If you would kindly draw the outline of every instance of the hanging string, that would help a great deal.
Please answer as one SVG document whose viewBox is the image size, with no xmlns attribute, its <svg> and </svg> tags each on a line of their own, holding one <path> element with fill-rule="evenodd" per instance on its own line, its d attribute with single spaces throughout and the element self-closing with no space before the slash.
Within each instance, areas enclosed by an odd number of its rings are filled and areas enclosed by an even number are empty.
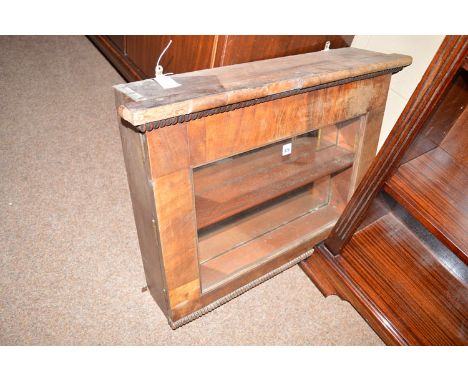
<svg viewBox="0 0 468 382">
<path fill-rule="evenodd" d="M 160 61 L 162 57 L 168 49 L 172 42 L 172 40 L 169 41 L 169 42 L 158 58 L 157 63 L 155 69 L 155 77 L 157 77 L 160 75 L 165 75 L 172 74 L 174 73 L 169 73 L 163 74 L 163 68 L 160 64 Z"/>
</svg>

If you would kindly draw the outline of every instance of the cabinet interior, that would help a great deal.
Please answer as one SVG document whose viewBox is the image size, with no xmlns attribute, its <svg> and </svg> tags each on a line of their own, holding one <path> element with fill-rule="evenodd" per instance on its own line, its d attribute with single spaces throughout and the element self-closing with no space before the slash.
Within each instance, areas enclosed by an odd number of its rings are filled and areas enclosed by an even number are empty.
<svg viewBox="0 0 468 382">
<path fill-rule="evenodd" d="M 202 290 L 206 292 L 237 276 L 243 272 L 287 251 L 333 226 L 349 198 L 357 138 L 361 117 L 353 119 L 314 130 L 201 166 L 193 168 L 193 180 L 198 242 L 198 258 Z"/>
</svg>

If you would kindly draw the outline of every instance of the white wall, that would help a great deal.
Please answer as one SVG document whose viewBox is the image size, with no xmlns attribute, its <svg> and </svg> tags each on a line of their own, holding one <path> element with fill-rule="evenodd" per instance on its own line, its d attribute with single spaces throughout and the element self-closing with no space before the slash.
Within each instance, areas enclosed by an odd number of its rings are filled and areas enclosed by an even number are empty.
<svg viewBox="0 0 468 382">
<path fill-rule="evenodd" d="M 376 51 L 384 53 L 397 53 L 409 55 L 413 57 L 413 64 L 400 72 L 392 76 L 386 107 L 379 143 L 379 150 L 402 111 L 436 52 L 445 36 L 374 36 L 356 35 L 352 43 L 352 47 Z"/>
</svg>

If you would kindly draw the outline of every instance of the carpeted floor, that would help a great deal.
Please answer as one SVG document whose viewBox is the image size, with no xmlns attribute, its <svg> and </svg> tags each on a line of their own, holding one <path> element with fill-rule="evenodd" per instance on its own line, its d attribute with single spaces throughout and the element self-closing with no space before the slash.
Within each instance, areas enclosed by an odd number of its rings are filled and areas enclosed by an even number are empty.
<svg viewBox="0 0 468 382">
<path fill-rule="evenodd" d="M 141 287 L 145 284 L 114 109 L 112 86 L 124 81 L 85 37 L 0 37 L 0 204 L 1 215 L 0 238 L 0 344 L 37 345 L 239 345 L 263 344 L 316 345 L 381 345 L 381 341 L 351 306 L 335 297 L 324 298 L 297 266 L 289 270 L 201 318 L 175 331 L 170 329 L 164 317 L 148 293 L 141 293 Z"/>
</svg>

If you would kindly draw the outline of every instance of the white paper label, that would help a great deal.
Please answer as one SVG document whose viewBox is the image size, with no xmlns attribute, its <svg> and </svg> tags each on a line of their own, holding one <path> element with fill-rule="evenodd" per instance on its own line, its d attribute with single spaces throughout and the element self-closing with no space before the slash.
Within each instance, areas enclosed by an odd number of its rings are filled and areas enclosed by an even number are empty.
<svg viewBox="0 0 468 382">
<path fill-rule="evenodd" d="M 170 77 L 163 75 L 159 75 L 161 76 L 158 76 L 154 79 L 159 85 L 165 89 L 175 88 L 176 87 L 181 86 L 181 84 L 177 83 L 175 80 Z"/>
<path fill-rule="evenodd" d="M 287 143 L 282 146 L 282 156 L 285 156 L 291 154 L 292 150 L 292 143 Z"/>
<path fill-rule="evenodd" d="M 143 97 L 144 99 L 143 95 L 140 94 L 127 87 L 125 84 L 120 84 L 122 85 L 117 85 L 113 87 L 115 88 L 123 93 L 130 98 L 135 101 L 141 100 Z"/>
</svg>

